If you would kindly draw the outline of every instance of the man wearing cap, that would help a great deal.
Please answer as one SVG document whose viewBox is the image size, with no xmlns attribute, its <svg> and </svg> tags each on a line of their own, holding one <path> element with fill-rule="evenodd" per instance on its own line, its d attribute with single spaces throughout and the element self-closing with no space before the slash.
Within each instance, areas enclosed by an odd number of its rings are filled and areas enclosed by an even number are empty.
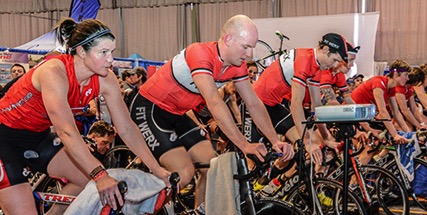
<svg viewBox="0 0 427 215">
<path fill-rule="evenodd" d="M 350 94 L 354 91 L 355 87 L 354 84 L 355 86 L 355 82 L 353 78 L 351 77 L 349 78 L 347 78 L 346 82 L 348 89 L 348 90 Z"/>
<path fill-rule="evenodd" d="M 351 44 L 347 42 L 348 54 L 348 60 L 346 63 L 344 60 L 339 63 L 337 67 L 332 68 L 329 70 L 322 71 L 322 76 L 320 82 L 320 88 L 323 95 L 323 100 L 326 104 L 331 105 L 340 105 L 337 99 L 336 94 L 333 89 L 335 86 L 339 89 L 343 97 L 343 101 L 347 104 L 355 104 L 351 97 L 351 93 L 355 88 L 355 77 L 364 76 L 360 74 L 346 80 L 345 76 L 354 65 L 354 61 L 356 60 L 356 55 L 361 47 L 359 46 L 355 47 Z M 359 122 L 365 131 L 371 131 L 374 136 L 378 138 L 381 131 L 371 128 L 368 123 L 364 122 Z M 349 82 L 352 88 L 350 92 Z M 359 131 L 356 136 L 359 136 Z"/>
<path fill-rule="evenodd" d="M 126 81 L 129 85 L 130 86 L 127 90 L 126 88 L 125 91 L 124 100 L 127 106 L 129 107 L 133 99 L 138 93 L 139 88 L 144 84 L 147 79 L 147 73 L 144 67 L 136 67 L 131 70 L 127 71 Z"/>
<path fill-rule="evenodd" d="M 355 88 L 356 88 L 365 81 L 362 80 L 364 79 L 364 75 L 362 74 L 355 74 L 353 77 L 353 78 L 355 82 Z"/>
<path fill-rule="evenodd" d="M 322 71 L 322 75 L 320 81 L 320 88 L 323 95 L 324 101 L 329 105 L 337 105 L 341 104 L 337 101 L 335 92 L 332 88 L 337 87 L 343 95 L 344 101 L 348 104 L 355 104 L 351 99 L 350 94 L 345 77 L 349 70 L 354 66 L 354 62 L 356 58 L 357 53 L 360 48 L 360 46 L 355 47 L 351 44 L 347 42 L 348 53 L 348 57 L 347 62 L 343 60 L 337 66 L 330 69 Z"/>
<path fill-rule="evenodd" d="M 321 105 L 319 84 L 321 71 L 334 67 L 343 59 L 347 59 L 347 48 L 345 39 L 340 34 L 331 33 L 324 35 L 316 48 L 299 48 L 291 50 L 286 54 L 282 55 L 265 70 L 259 78 L 253 85 L 256 93 L 266 107 L 277 133 L 285 135 L 290 141 L 294 142 L 302 137 L 304 126 L 302 122 L 306 120 L 306 115 L 303 106 L 306 87 L 309 86 L 311 102 L 316 106 Z M 322 154 L 319 147 L 322 142 L 321 138 L 314 134 L 313 141 L 313 154 L 314 162 L 320 164 L 322 160 Z M 263 137 L 252 124 L 250 129 L 245 129 L 245 136 L 249 141 L 256 142 Z M 331 136 L 326 134 L 330 133 L 325 129 L 324 133 L 326 142 L 333 144 Z M 305 145 L 310 148 L 309 139 L 309 135 L 305 134 Z M 247 128 L 247 123 L 250 119 L 248 115 L 244 114 L 246 120 L 242 120 Z"/>
</svg>

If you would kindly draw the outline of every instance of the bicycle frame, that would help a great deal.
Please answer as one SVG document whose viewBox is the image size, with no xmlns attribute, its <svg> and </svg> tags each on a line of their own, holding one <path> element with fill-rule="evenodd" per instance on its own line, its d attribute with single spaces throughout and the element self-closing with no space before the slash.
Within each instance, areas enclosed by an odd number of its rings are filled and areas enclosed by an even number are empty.
<svg viewBox="0 0 427 215">
<path fill-rule="evenodd" d="M 356 176 L 357 181 L 360 187 L 363 197 L 364 202 L 369 203 L 367 204 L 372 204 L 372 199 L 370 195 L 367 191 L 366 182 L 364 178 L 361 175 L 359 171 L 359 167 L 363 165 L 362 164 L 358 158 L 357 156 L 363 149 L 363 148 L 358 151 L 359 152 L 353 153 L 354 149 L 355 149 L 353 144 L 352 143 L 349 149 L 350 160 L 352 165 L 348 168 L 352 168 Z M 343 177 L 345 165 L 341 163 L 340 164 L 337 168 L 327 175 L 327 178 L 330 179 L 341 181 Z"/>
<path fill-rule="evenodd" d="M 37 200 L 46 202 L 51 203 L 67 204 L 71 204 L 76 198 L 75 196 L 65 195 L 60 194 L 48 193 L 43 192 L 33 191 L 33 193 Z"/>
</svg>

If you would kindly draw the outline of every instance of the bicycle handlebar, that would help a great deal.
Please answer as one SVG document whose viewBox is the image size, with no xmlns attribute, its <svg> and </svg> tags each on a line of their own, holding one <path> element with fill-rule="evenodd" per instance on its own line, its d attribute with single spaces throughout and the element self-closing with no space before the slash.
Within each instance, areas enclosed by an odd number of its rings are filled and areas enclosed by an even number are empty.
<svg viewBox="0 0 427 215">
<path fill-rule="evenodd" d="M 275 33 L 280 39 L 281 40 L 285 39 L 284 38 L 288 40 L 290 40 L 290 38 L 283 34 L 279 31 L 275 31 Z"/>
<path fill-rule="evenodd" d="M 282 153 L 272 152 L 268 152 L 264 157 L 263 155 L 264 161 L 265 162 L 261 162 L 258 158 L 258 157 L 252 154 L 247 154 L 247 157 L 252 160 L 257 164 L 255 165 L 262 165 L 270 162 L 271 161 L 275 160 L 277 158 L 282 156 L 283 155 Z"/>
</svg>

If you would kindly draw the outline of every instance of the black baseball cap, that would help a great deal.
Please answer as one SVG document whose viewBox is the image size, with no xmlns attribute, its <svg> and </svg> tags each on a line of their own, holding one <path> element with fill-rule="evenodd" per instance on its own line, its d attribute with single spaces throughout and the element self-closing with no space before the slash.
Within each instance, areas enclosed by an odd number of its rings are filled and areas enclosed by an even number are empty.
<svg viewBox="0 0 427 215">
<path fill-rule="evenodd" d="M 347 85 L 352 84 L 350 83 L 355 83 L 355 82 L 353 78 L 348 78 L 346 81 Z"/>
<path fill-rule="evenodd" d="M 328 33 L 323 36 L 322 39 L 321 43 L 328 46 L 331 49 L 336 50 L 341 57 L 345 62 L 348 62 L 348 58 L 347 51 L 348 51 L 346 41 L 343 36 L 340 35 L 335 33 Z"/>
<path fill-rule="evenodd" d="M 347 42 L 347 46 L 348 52 L 346 53 L 351 54 L 352 54 L 356 55 L 358 52 L 360 48 L 360 46 L 355 47 L 351 44 Z"/>
<path fill-rule="evenodd" d="M 351 78 L 356 79 L 360 77 L 361 77 L 363 80 L 364 76 L 363 74 L 356 74 Z"/>
</svg>

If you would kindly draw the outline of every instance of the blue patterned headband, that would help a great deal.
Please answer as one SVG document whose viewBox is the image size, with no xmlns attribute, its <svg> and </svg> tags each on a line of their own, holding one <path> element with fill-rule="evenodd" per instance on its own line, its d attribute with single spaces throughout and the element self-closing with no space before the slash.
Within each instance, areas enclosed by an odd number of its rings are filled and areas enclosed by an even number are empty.
<svg viewBox="0 0 427 215">
<path fill-rule="evenodd" d="M 86 44 L 91 41 L 95 39 L 105 35 L 111 32 L 110 31 L 109 29 L 105 29 L 105 30 L 100 31 L 88 37 L 84 40 L 78 43 L 72 47 L 71 46 L 70 50 L 74 50 L 75 49 L 79 46 Z"/>
</svg>

